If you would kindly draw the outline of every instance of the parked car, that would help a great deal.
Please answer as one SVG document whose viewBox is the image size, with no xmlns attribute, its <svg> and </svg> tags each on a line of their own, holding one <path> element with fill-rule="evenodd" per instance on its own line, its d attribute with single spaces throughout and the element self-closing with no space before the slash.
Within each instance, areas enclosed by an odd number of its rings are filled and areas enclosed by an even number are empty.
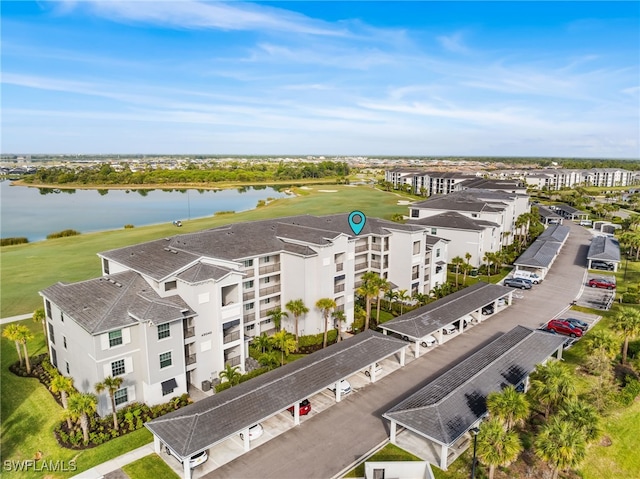
<svg viewBox="0 0 640 479">
<path fill-rule="evenodd" d="M 542 282 L 542 278 L 537 274 L 529 271 L 521 270 L 519 270 L 515 272 L 514 271 L 513 278 L 520 278 L 529 280 L 534 284 L 538 284 Z"/>
<path fill-rule="evenodd" d="M 603 278 L 593 278 L 589 280 L 588 285 L 590 287 L 597 288 L 601 288 L 605 289 L 612 290 L 616 288 L 615 282 L 609 279 Z"/>
<path fill-rule="evenodd" d="M 552 332 L 562 334 L 573 337 L 582 337 L 583 331 L 579 328 L 575 327 L 568 322 L 563 320 L 552 320 L 547 323 L 546 329 Z"/>
<path fill-rule="evenodd" d="M 251 441 L 257 439 L 262 436 L 264 431 L 262 425 L 259 423 L 254 425 L 249 428 L 249 440 Z M 240 438 L 244 440 L 244 434 L 240 432 Z"/>
<path fill-rule="evenodd" d="M 343 396 L 350 393 L 351 391 L 351 386 L 349 382 L 350 381 L 344 380 L 340 381 L 340 387 L 341 395 Z M 335 393 L 336 393 L 336 387 L 335 382 L 333 385 L 328 388 Z"/>
<path fill-rule="evenodd" d="M 449 324 L 443 327 L 443 333 L 447 335 L 452 334 L 453 334 L 459 329 L 453 324 Z"/>
<path fill-rule="evenodd" d="M 190 457 L 189 462 L 190 468 L 194 468 L 202 464 L 208 460 L 208 453 L 206 450 L 198 453 Z M 167 453 L 171 455 L 177 459 L 182 462 L 180 458 L 168 447 L 166 449 Z"/>
<path fill-rule="evenodd" d="M 423 337 L 420 344 L 423 347 L 429 347 L 437 344 L 437 341 L 435 337 L 431 335 L 426 335 L 428 336 Z"/>
<path fill-rule="evenodd" d="M 483 315 L 490 315 L 494 313 L 495 311 L 493 304 L 489 304 L 489 305 L 484 306 L 481 311 Z"/>
<path fill-rule="evenodd" d="M 463 328 L 466 328 L 473 319 L 472 316 L 468 315 L 466 315 L 461 319 L 463 322 Z M 453 325 L 456 329 L 457 330 L 459 329 L 460 325 L 460 320 L 457 321 L 453 323 Z"/>
<path fill-rule="evenodd" d="M 375 363 L 375 371 L 376 377 L 380 377 L 379 376 L 382 372 L 382 367 L 379 363 Z M 367 368 L 363 371 L 366 376 L 369 377 L 371 376 L 370 370 L 371 369 Z"/>
<path fill-rule="evenodd" d="M 594 260 L 592 261 L 591 262 L 591 269 L 607 270 L 611 271 L 614 270 L 614 264 L 610 262 L 599 260 Z"/>
<path fill-rule="evenodd" d="M 299 412 L 300 416 L 303 416 L 309 414 L 311 410 L 311 404 L 309 400 L 305 399 L 299 403 Z M 295 409 L 293 405 L 287 409 L 291 414 L 292 416 L 295 415 Z"/>
<path fill-rule="evenodd" d="M 564 341 L 563 345 L 563 349 L 569 349 L 574 345 L 577 340 L 577 338 L 568 338 Z"/>
<path fill-rule="evenodd" d="M 508 278 L 503 281 L 503 285 L 506 286 L 522 289 L 531 289 L 532 287 L 531 282 L 528 281 L 522 278 Z"/>
<path fill-rule="evenodd" d="M 566 321 L 576 327 L 582 330 L 582 331 L 586 331 L 588 329 L 589 325 L 587 322 L 580 320 L 576 318 L 567 318 L 563 320 Z"/>
</svg>

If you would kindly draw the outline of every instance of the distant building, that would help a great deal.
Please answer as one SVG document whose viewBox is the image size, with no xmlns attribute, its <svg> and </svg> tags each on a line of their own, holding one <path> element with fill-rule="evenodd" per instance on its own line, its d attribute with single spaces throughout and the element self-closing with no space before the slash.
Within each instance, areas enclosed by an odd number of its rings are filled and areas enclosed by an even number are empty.
<svg viewBox="0 0 640 479">
<path fill-rule="evenodd" d="M 539 189 L 558 190 L 564 188 L 572 188 L 576 186 L 591 186 L 604 187 L 629 186 L 637 183 L 639 178 L 637 172 L 622 169 L 610 168 L 594 168 L 589 170 L 569 169 L 551 169 L 531 170 L 524 175 L 524 180 L 528 186 Z"/>
</svg>

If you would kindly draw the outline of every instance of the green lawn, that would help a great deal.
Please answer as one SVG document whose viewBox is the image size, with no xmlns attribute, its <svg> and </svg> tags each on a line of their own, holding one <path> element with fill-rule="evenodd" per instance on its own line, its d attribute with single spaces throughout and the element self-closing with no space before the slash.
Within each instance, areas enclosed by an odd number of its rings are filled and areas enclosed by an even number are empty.
<svg viewBox="0 0 640 479">
<path fill-rule="evenodd" d="M 124 472 L 132 479 L 179 479 L 179 476 L 156 454 L 151 454 L 123 467 Z"/>
<path fill-rule="evenodd" d="M 70 450 L 59 447 L 52 431 L 61 418 L 62 410 L 42 384 L 37 379 L 17 377 L 7 367 L 18 359 L 14 343 L 2 338 L 0 345 L 1 349 L 0 374 L 2 397 L 0 404 L 1 423 L 0 430 L 2 446 L 0 450 L 0 462 L 9 460 L 18 461 L 33 459 L 38 451 L 42 451 L 42 459 L 48 461 L 65 461 L 76 460 L 77 471 L 51 474 L 51 478 L 66 478 L 152 441 L 152 435 L 146 428 L 126 435 L 94 448 L 83 451 Z M 35 335 L 34 339 L 27 344 L 30 356 L 46 352 L 41 325 L 29 320 L 20 322 L 29 327 Z M 42 473 L 31 470 L 19 472 L 3 472 L 2 477 L 14 479 L 42 479 Z"/>
<path fill-rule="evenodd" d="M 383 192 L 371 187 L 356 187 L 332 185 L 323 185 L 295 189 L 301 196 L 279 199 L 264 207 L 240 213 L 221 215 L 183 222 L 183 227 L 178 229 L 170 223 L 136 228 L 85 234 L 78 236 L 43 241 L 29 244 L 3 247 L 0 251 L 2 260 L 0 264 L 0 318 L 32 312 L 43 304 L 37 292 L 59 281 L 74 282 L 100 276 L 100 265 L 96 253 L 182 233 L 187 233 L 230 223 L 304 214 L 323 215 L 360 210 L 369 216 L 389 219 L 393 213 L 408 213 L 407 206 L 398 206 L 397 201 L 405 198 L 393 192 Z M 338 190 L 334 193 L 323 193 L 318 190 Z"/>
</svg>

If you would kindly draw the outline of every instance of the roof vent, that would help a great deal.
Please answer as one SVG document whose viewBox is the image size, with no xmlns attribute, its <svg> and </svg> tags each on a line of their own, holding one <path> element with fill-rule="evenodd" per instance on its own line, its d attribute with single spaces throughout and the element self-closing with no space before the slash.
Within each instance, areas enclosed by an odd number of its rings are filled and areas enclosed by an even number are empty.
<svg viewBox="0 0 640 479">
<path fill-rule="evenodd" d="M 120 287 L 122 287 L 122 284 L 118 282 L 114 282 L 115 286 Z"/>
<path fill-rule="evenodd" d="M 171 250 L 171 253 L 176 254 L 179 252 L 176 250 Z"/>
<path fill-rule="evenodd" d="M 167 247 L 162 248 L 166 251 L 170 251 L 172 250 L 168 247 Z"/>
</svg>

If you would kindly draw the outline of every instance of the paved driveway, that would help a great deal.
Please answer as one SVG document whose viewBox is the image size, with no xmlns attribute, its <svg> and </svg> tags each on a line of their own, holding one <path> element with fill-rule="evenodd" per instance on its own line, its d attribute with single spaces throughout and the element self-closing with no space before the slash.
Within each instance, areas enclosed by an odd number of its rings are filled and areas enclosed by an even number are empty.
<svg viewBox="0 0 640 479">
<path fill-rule="evenodd" d="M 275 478 L 280 479 L 297 478 L 333 478 L 387 439 L 389 424 L 381 416 L 384 412 L 500 335 L 519 324 L 533 328 L 537 328 L 568 308 L 571 302 L 579 296 L 584 283 L 587 251 L 592 236 L 583 228 L 568 222 L 572 232 L 560 255 L 542 284 L 522 293 L 521 298 L 516 298 L 510 307 L 426 354 L 375 383 L 346 397 L 342 402 L 313 417 L 296 427 L 202 477 L 249 479 Z"/>
</svg>

